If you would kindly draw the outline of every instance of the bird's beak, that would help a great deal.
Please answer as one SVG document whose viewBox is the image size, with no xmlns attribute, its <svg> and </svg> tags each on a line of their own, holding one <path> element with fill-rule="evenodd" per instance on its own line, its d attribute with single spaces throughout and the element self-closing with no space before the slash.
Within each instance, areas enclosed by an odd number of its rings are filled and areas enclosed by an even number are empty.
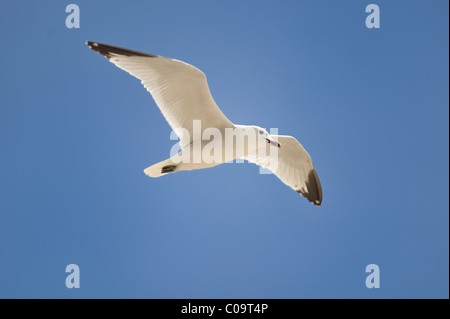
<svg viewBox="0 0 450 319">
<path fill-rule="evenodd" d="M 271 143 L 270 144 L 279 148 L 281 148 L 281 144 L 280 143 L 269 138 L 266 138 L 267 143 Z"/>
</svg>

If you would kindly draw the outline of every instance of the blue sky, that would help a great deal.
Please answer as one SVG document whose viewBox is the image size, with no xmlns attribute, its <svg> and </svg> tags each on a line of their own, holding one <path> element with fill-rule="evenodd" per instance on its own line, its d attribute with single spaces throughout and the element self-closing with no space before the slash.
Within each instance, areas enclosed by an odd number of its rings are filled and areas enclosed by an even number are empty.
<svg viewBox="0 0 450 319">
<path fill-rule="evenodd" d="M 0 298 L 428 298 L 449 298 L 449 84 L 448 1 L 374 1 L 381 9 L 381 29 L 373 30 L 365 27 L 365 6 L 373 2 L 355 1 L 139 1 L 115 2 L 97 1 L 0 1 L 0 93 Z M 183 60 L 205 71 L 214 100 L 235 124 L 253 124 L 296 137 L 310 153 L 322 183 L 324 196 L 322 208 L 315 207 L 271 175 L 259 175 L 257 166 L 250 164 L 226 164 L 212 169 L 179 173 L 152 180 L 143 174 L 143 169 L 166 158 L 174 142 L 169 139 L 170 129 L 151 98 L 138 81 L 84 45 L 87 39 Z M 70 3 L 78 3 L 81 13 L 80 29 L 65 28 L 65 6 Z M 65 288 L 65 266 L 74 263 L 81 269 L 81 289 Z M 365 267 L 373 262 L 381 269 L 381 289 L 367 289 Z"/>
</svg>

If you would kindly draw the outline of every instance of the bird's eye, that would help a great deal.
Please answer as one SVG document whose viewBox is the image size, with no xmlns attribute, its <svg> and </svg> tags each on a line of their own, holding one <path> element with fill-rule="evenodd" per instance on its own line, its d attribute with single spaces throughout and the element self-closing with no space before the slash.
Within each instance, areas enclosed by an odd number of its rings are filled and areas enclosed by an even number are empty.
<svg viewBox="0 0 450 319">
<path fill-rule="evenodd" d="M 260 129 L 259 134 L 263 134 L 264 132 L 261 130 Z"/>
</svg>

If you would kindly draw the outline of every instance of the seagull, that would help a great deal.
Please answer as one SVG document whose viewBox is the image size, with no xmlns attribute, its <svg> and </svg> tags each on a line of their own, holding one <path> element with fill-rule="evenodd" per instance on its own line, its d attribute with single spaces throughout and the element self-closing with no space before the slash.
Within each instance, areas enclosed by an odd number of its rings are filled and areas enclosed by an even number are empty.
<svg viewBox="0 0 450 319">
<path fill-rule="evenodd" d="M 319 178 L 310 156 L 300 143 L 293 136 L 277 135 L 271 135 L 264 129 L 258 126 L 240 125 L 233 124 L 222 112 L 216 104 L 210 92 L 205 74 L 194 66 L 178 60 L 91 41 L 86 41 L 89 48 L 101 54 L 114 64 L 140 80 L 143 85 L 152 96 L 156 104 L 169 124 L 180 139 L 180 153 L 190 154 L 183 161 L 173 156 L 168 159 L 153 165 L 144 170 L 145 174 L 151 177 L 158 177 L 171 173 L 212 167 L 238 158 L 243 159 L 269 169 L 285 184 L 303 196 L 316 206 L 320 206 L 322 202 L 322 190 Z M 231 158 L 222 157 L 220 161 L 208 162 L 202 159 L 196 162 L 192 160 L 198 150 L 194 149 L 196 142 L 202 150 L 209 141 L 199 140 L 199 134 L 195 134 L 195 121 L 201 123 L 203 132 L 208 128 L 215 128 L 221 133 L 231 130 L 246 130 L 254 133 L 258 141 L 262 141 L 268 149 L 277 151 L 277 164 L 275 168 L 269 164 L 269 156 L 256 151 L 256 147 L 246 143 L 242 150 L 238 152 L 235 146 Z"/>
</svg>

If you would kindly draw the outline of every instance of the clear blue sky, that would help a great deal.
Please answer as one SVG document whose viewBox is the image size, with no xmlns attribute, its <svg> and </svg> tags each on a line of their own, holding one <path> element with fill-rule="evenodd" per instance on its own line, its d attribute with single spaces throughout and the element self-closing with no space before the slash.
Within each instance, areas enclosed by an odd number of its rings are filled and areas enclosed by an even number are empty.
<svg viewBox="0 0 450 319">
<path fill-rule="evenodd" d="M 449 296 L 449 31 L 448 1 L 123 1 L 0 1 L 0 297 L 229 298 L 411 298 Z M 257 166 L 250 164 L 228 164 L 207 170 L 179 173 L 152 180 L 143 174 L 143 169 L 166 158 L 174 142 L 169 139 L 170 129 L 148 93 L 137 80 L 85 46 L 87 39 L 183 60 L 201 69 L 207 76 L 214 99 L 230 120 L 237 124 L 253 124 L 297 137 L 312 156 L 323 186 L 323 206 L 318 209 L 271 175 L 259 175 Z M 381 30 L 370 30 L 365 27 L 365 5 L 376 2 L 381 8 Z M 81 29 L 65 28 L 65 6 L 71 2 L 81 6 Z M 365 288 L 365 266 L 374 263 L 381 268 L 381 289 Z M 73 263 L 81 268 L 81 289 L 65 288 L 65 266 Z"/>
</svg>

